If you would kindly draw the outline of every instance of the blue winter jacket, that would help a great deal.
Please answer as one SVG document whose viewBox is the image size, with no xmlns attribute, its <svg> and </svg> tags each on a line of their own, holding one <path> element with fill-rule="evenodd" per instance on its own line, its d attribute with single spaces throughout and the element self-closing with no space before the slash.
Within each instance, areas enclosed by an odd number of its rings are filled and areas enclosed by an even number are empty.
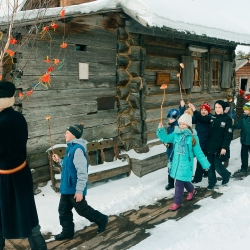
<svg viewBox="0 0 250 250">
<path fill-rule="evenodd" d="M 173 144 L 171 143 L 167 144 L 169 145 L 167 148 L 166 153 L 168 157 L 168 161 L 171 162 L 173 158 Z M 175 126 L 178 126 L 178 122 L 177 120 L 174 122 L 169 124 L 169 127 L 167 127 L 167 133 L 170 134 L 174 132 Z"/>
<path fill-rule="evenodd" d="M 200 146 L 202 150 L 205 150 L 208 136 L 209 132 L 209 130 L 210 124 L 204 123 L 203 124 L 200 120 L 199 122 L 193 115 L 192 120 L 192 124 L 196 124 L 195 129 L 197 131 L 197 135 L 199 139 Z M 186 109 L 185 105 L 184 107 L 179 106 L 180 115 L 182 115 Z M 210 117 L 213 115 L 209 113 L 208 116 Z"/>
<path fill-rule="evenodd" d="M 86 141 L 80 138 L 81 139 L 75 139 L 68 142 L 65 154 L 63 159 L 60 163 L 62 167 L 60 190 L 61 194 L 74 194 L 76 193 L 83 194 L 85 197 L 87 193 L 88 175 L 88 163 L 86 153 Z"/>
<path fill-rule="evenodd" d="M 173 160 L 171 164 L 170 175 L 172 178 L 183 181 L 189 182 L 192 180 L 194 155 L 200 163 L 204 169 L 208 169 L 210 166 L 210 164 L 200 148 L 199 141 L 196 131 L 193 128 L 194 137 L 196 141 L 196 145 L 192 147 L 192 132 L 188 129 L 181 130 L 179 127 L 175 127 L 174 132 L 168 135 L 163 127 L 155 131 L 159 139 L 164 143 L 174 143 L 174 151 Z M 179 154 L 179 148 L 181 139 L 185 132 L 187 135 L 186 140 L 184 145 L 185 154 Z"/>
</svg>

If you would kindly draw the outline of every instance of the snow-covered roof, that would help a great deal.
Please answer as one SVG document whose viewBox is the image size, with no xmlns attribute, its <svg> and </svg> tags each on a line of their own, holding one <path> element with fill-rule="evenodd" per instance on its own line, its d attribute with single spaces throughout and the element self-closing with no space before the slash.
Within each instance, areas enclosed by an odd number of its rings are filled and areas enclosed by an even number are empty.
<svg viewBox="0 0 250 250">
<path fill-rule="evenodd" d="M 235 71 L 236 71 L 245 65 L 248 61 L 248 59 L 238 59 L 240 60 L 236 60 L 236 64 Z"/>
<path fill-rule="evenodd" d="M 149 0 L 95 0 L 97 1 L 71 6 L 65 7 L 66 15 L 76 15 L 93 13 L 102 11 L 115 10 L 122 10 L 140 23 L 145 26 L 162 28 L 165 27 L 173 29 L 182 32 L 187 32 L 201 36 L 204 36 L 221 39 L 241 44 L 250 45 L 250 31 L 247 26 L 248 22 L 248 15 L 247 10 L 249 10 L 250 4 L 250 0 L 174 0 L 159 0 L 155 1 Z M 38 14 L 43 19 L 55 18 L 63 8 L 61 7 L 47 9 L 33 10 L 18 13 L 16 19 L 20 21 L 23 19 L 27 21 L 32 19 L 36 19 Z M 1 24 L 8 22 L 7 18 L 3 16 Z"/>
</svg>

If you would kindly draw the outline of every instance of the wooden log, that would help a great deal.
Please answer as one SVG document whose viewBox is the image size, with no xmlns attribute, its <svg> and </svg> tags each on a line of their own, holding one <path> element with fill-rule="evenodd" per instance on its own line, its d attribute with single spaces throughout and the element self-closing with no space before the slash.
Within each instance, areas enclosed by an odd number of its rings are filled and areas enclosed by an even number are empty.
<svg viewBox="0 0 250 250">
<path fill-rule="evenodd" d="M 139 78 L 136 78 L 132 79 L 127 85 L 127 89 L 130 91 L 128 92 L 137 93 L 140 91 L 141 85 L 141 80 Z"/>
<path fill-rule="evenodd" d="M 145 60 L 146 51 L 145 49 L 140 47 L 141 46 L 133 46 L 131 50 L 131 53 L 129 54 L 130 60 L 134 61 L 138 61 Z"/>
<path fill-rule="evenodd" d="M 119 54 L 118 53 L 117 60 L 117 67 L 119 68 L 121 67 L 126 68 L 127 64 L 128 66 L 129 60 L 128 56 L 123 55 Z"/>
<path fill-rule="evenodd" d="M 137 120 L 141 119 L 142 120 L 146 120 L 147 114 L 145 108 L 140 108 L 142 109 L 131 109 L 130 112 L 130 120 Z"/>
<path fill-rule="evenodd" d="M 139 61 L 131 61 L 127 69 L 129 72 L 133 77 L 137 77 L 141 75 L 141 62 Z"/>
<path fill-rule="evenodd" d="M 167 47 L 167 45 L 161 46 L 148 45 L 144 45 L 144 49 L 145 48 L 147 52 L 147 56 L 157 56 L 164 57 L 179 58 L 184 55 L 188 55 L 188 51 L 186 49 L 182 49 Z"/>
<path fill-rule="evenodd" d="M 117 49 L 118 53 L 128 53 L 129 47 L 129 45 L 124 41 L 118 41 L 118 44 Z"/>
<path fill-rule="evenodd" d="M 117 123 L 119 127 L 121 127 L 126 126 L 130 124 L 130 117 L 129 113 L 121 113 L 123 114 L 118 114 L 117 119 Z"/>
<path fill-rule="evenodd" d="M 131 128 L 130 123 L 129 125 L 120 127 L 118 128 L 119 134 L 120 135 L 127 133 L 130 133 L 131 132 Z"/>
<path fill-rule="evenodd" d="M 171 58 L 156 56 L 149 56 L 147 55 L 145 60 L 146 66 L 147 69 L 151 69 L 164 70 L 174 70 L 178 71 L 180 66 L 180 62 L 181 61 L 176 58 Z"/>
<path fill-rule="evenodd" d="M 123 142 L 129 140 L 131 140 L 132 136 L 132 133 L 130 132 L 126 133 L 124 133 L 119 135 L 121 139 Z"/>
<path fill-rule="evenodd" d="M 142 130 L 142 124 L 141 120 L 136 120 L 138 121 L 132 121 L 131 124 L 131 131 L 132 133 L 141 134 Z M 133 141 L 133 138 L 132 139 Z"/>
<path fill-rule="evenodd" d="M 124 69 L 119 68 L 117 71 L 117 85 L 119 86 L 123 86 L 127 84 L 129 82 L 130 78 L 130 77 L 127 71 Z"/>
<path fill-rule="evenodd" d="M 128 36 L 128 34 L 126 30 L 125 31 L 125 27 L 120 27 L 119 25 L 118 32 L 118 39 L 121 40 L 127 40 Z"/>
<path fill-rule="evenodd" d="M 139 94 L 135 93 L 131 93 L 129 94 L 127 99 L 131 107 L 134 108 L 139 109 L 140 107 L 140 98 Z"/>
<path fill-rule="evenodd" d="M 118 100 L 118 109 L 119 113 L 122 113 L 127 111 L 128 113 L 131 108 L 128 102 L 126 101 L 128 100 L 120 100 L 122 99 Z"/>
<path fill-rule="evenodd" d="M 129 91 L 127 87 L 120 86 L 118 87 L 117 88 L 117 95 L 118 95 L 120 99 L 126 99 L 129 93 Z"/>
</svg>

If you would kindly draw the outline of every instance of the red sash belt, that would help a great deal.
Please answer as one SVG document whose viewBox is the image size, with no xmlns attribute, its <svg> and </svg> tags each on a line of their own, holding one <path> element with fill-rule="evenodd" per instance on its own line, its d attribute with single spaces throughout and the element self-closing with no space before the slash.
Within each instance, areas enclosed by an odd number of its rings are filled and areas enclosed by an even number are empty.
<svg viewBox="0 0 250 250">
<path fill-rule="evenodd" d="M 25 159 L 25 161 L 23 163 L 15 168 L 7 170 L 4 170 L 0 169 L 0 174 L 11 174 L 15 173 L 19 171 L 25 167 L 27 163 Z"/>
</svg>

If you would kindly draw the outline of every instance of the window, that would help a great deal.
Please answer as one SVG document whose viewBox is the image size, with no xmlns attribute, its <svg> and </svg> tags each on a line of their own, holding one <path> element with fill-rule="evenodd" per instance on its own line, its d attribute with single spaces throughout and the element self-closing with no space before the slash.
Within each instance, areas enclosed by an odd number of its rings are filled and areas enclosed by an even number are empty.
<svg viewBox="0 0 250 250">
<path fill-rule="evenodd" d="M 87 45 L 76 44 L 75 47 L 76 45 L 75 49 L 76 47 L 76 51 L 87 51 Z"/>
<path fill-rule="evenodd" d="M 201 87 L 201 58 L 193 58 L 193 86 L 197 86 Z"/>
<path fill-rule="evenodd" d="M 212 86 L 215 87 L 219 87 L 220 70 L 220 61 L 218 60 L 212 60 Z"/>
</svg>

